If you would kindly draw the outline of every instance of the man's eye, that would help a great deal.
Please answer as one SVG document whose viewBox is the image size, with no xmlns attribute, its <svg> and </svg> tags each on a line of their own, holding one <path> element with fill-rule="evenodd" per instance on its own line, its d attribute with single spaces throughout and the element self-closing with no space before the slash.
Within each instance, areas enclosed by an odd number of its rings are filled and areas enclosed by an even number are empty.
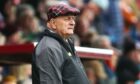
<svg viewBox="0 0 140 84">
<path fill-rule="evenodd" d="M 74 17 L 66 17 L 68 18 L 64 18 L 64 20 L 76 20 L 76 18 Z"/>
<path fill-rule="evenodd" d="M 73 16 L 73 20 L 76 20 L 75 16 L 74 18 Z"/>
<path fill-rule="evenodd" d="M 69 18 L 65 18 L 64 20 L 69 20 Z"/>
</svg>

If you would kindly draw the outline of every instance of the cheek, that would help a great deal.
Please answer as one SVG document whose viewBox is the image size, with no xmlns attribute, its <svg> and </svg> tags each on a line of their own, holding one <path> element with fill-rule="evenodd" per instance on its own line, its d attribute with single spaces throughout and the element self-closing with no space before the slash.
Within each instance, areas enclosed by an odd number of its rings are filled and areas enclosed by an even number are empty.
<svg viewBox="0 0 140 84">
<path fill-rule="evenodd" d="M 57 25 L 56 26 L 57 31 L 61 32 L 65 30 L 65 25 L 61 23 Z"/>
<path fill-rule="evenodd" d="M 61 23 L 57 26 L 59 26 L 58 29 L 60 32 L 65 33 L 68 31 L 68 25 L 65 23 Z"/>
</svg>

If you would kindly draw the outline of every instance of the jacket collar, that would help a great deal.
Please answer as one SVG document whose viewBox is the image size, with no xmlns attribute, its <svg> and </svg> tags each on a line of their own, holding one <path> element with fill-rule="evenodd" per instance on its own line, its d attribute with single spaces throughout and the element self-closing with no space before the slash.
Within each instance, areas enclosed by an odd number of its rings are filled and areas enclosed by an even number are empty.
<svg viewBox="0 0 140 84">
<path fill-rule="evenodd" d="M 66 49 L 67 52 L 70 52 L 74 54 L 75 56 L 75 51 L 73 42 L 72 42 L 69 37 L 67 40 L 67 42 L 59 35 L 56 33 L 48 29 L 47 29 L 43 32 L 43 36 L 48 36 L 53 38 L 57 40 L 61 45 L 62 46 Z"/>
</svg>

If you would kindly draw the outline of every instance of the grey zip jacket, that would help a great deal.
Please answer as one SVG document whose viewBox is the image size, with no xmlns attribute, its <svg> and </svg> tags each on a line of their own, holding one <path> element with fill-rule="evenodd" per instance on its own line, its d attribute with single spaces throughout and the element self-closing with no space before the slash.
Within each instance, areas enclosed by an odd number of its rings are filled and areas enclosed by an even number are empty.
<svg viewBox="0 0 140 84">
<path fill-rule="evenodd" d="M 32 76 L 33 84 L 89 84 L 89 80 L 88 80 L 81 62 L 79 58 L 79 57 L 76 56 L 74 47 L 73 43 L 71 39 L 68 39 L 68 42 L 64 41 L 60 36 L 55 33 L 53 33 L 48 30 L 47 30 L 43 33 L 43 37 L 42 38 L 36 47 L 34 53 L 32 63 Z"/>
</svg>

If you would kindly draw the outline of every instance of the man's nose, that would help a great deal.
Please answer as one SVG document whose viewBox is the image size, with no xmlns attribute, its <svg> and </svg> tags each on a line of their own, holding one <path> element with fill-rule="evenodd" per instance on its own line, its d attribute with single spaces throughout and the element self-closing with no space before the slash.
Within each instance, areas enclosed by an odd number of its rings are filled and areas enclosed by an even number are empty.
<svg viewBox="0 0 140 84">
<path fill-rule="evenodd" d="M 75 24 L 75 20 L 71 19 L 73 20 L 70 20 L 70 25 L 74 26 Z"/>
</svg>

